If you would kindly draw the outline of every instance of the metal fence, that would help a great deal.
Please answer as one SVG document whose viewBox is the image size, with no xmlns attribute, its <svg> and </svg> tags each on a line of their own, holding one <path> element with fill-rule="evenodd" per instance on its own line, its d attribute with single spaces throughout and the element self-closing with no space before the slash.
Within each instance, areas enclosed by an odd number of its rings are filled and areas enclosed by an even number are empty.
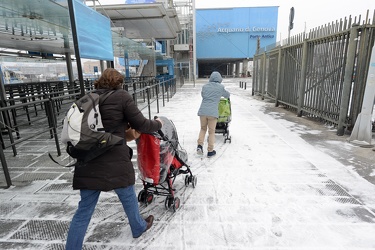
<svg viewBox="0 0 375 250">
<path fill-rule="evenodd" d="M 263 98 L 274 99 L 276 106 L 283 105 L 287 108 L 296 111 L 298 116 L 307 116 L 316 118 L 336 126 L 338 135 L 343 135 L 345 129 L 352 129 L 361 110 L 371 54 L 375 38 L 375 9 L 370 19 L 369 11 L 362 22 L 361 16 L 354 18 L 350 17 L 316 28 L 307 33 L 300 34 L 285 40 L 282 46 L 276 45 L 265 48 L 259 48 L 254 56 L 253 95 L 259 95 Z"/>
<path fill-rule="evenodd" d="M 70 106 L 81 94 L 80 87 L 78 82 L 69 82 L 58 81 L 54 82 L 25 83 L 13 84 L 4 85 L 7 99 L 0 103 L 0 157 L 1 163 L 7 184 L 7 187 L 11 186 L 11 180 L 4 152 L 5 149 L 11 148 L 14 156 L 17 156 L 17 145 L 23 142 L 37 138 L 42 136 L 47 139 L 54 139 L 56 146 L 57 155 L 61 156 L 60 144 L 58 136 L 58 130 L 62 128 L 62 123 L 65 114 Z M 166 80 L 151 78 L 133 78 L 127 80 L 123 86 L 133 97 L 133 99 L 142 113 L 150 119 L 160 111 L 160 105 L 165 106 L 165 102 L 169 100 L 176 92 L 176 78 Z M 84 84 L 85 92 L 93 90 L 93 81 L 86 80 Z"/>
</svg>

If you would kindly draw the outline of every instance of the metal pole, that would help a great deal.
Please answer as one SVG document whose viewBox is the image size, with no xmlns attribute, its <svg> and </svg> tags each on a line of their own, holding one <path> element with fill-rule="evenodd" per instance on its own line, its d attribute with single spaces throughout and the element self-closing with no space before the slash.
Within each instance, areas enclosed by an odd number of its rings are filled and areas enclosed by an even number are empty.
<svg viewBox="0 0 375 250">
<path fill-rule="evenodd" d="M 193 72 L 194 88 L 195 86 L 195 81 L 197 77 L 197 67 L 196 50 L 196 17 L 195 4 L 195 0 L 192 0 L 192 5 L 193 23 Z"/>
<path fill-rule="evenodd" d="M 267 63 L 266 65 L 267 56 L 265 51 L 263 54 L 262 74 L 262 80 L 260 84 L 261 84 L 261 92 L 262 100 L 264 100 L 265 91 L 266 79 L 266 77 L 267 73 L 266 68 Z"/>
<path fill-rule="evenodd" d="M 77 30 L 75 19 L 75 15 L 74 11 L 73 0 L 68 0 L 68 4 L 70 17 L 71 26 L 72 30 L 72 34 L 74 46 L 76 61 L 77 65 L 78 77 L 80 85 L 80 89 L 81 95 L 82 97 L 85 93 L 84 82 L 82 68 L 80 56 L 79 45 L 78 43 Z"/>
<path fill-rule="evenodd" d="M 0 67 L 0 86 L 1 90 L 0 95 L 0 101 L 5 102 L 6 98 L 7 100 L 6 93 L 4 83 L 5 83 L 3 74 L 1 64 Z"/>
<path fill-rule="evenodd" d="M 344 135 L 345 127 L 345 123 L 349 107 L 349 102 L 352 83 L 352 78 L 355 61 L 358 33 L 358 25 L 353 25 L 350 32 L 349 36 L 349 41 L 347 58 L 346 62 L 344 80 L 342 93 L 341 97 L 340 108 L 338 123 L 337 135 L 341 136 Z"/>
<path fill-rule="evenodd" d="M 11 178 L 9 172 L 2 145 L 0 145 L 0 158 L 3 170 L 7 185 L 7 189 L 8 188 L 12 185 Z M 1 106 L 6 106 L 6 94 L 4 84 L 4 80 L 2 70 L 0 64 L 0 86 L 1 90 L 0 97 L 0 102 Z M 6 115 L 7 111 L 5 111 L 2 113 Z M 0 120 L 2 120 L 1 118 L 0 116 Z M 1 129 L 0 132 L 1 133 L 2 133 Z M 0 115 L 1 117 L 1 113 Z"/>
<path fill-rule="evenodd" d="M 8 188 L 12 185 L 11 179 L 8 168 L 5 157 L 3 150 L 3 149 L 0 145 L 0 158 L 2 166 L 6 181 L 7 185 L 7 189 Z"/>
<path fill-rule="evenodd" d="M 278 52 L 278 59 L 277 74 L 276 85 L 275 102 L 275 106 L 278 107 L 279 105 L 278 101 L 279 97 L 279 90 L 281 75 L 281 69 L 282 51 L 281 47 L 279 47 Z"/>
</svg>

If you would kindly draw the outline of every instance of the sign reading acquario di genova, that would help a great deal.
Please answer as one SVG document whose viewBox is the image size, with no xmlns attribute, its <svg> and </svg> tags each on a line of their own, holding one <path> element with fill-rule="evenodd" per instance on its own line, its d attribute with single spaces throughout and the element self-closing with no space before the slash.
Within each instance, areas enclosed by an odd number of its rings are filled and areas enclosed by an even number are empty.
<svg viewBox="0 0 375 250">
<path fill-rule="evenodd" d="M 260 39 L 261 47 L 276 43 L 277 31 L 278 7 L 250 7 L 248 8 L 236 8 L 214 9 L 196 9 L 196 47 L 197 59 L 221 59 L 248 58 L 252 58 L 256 51 L 257 42 L 258 36 Z"/>
</svg>

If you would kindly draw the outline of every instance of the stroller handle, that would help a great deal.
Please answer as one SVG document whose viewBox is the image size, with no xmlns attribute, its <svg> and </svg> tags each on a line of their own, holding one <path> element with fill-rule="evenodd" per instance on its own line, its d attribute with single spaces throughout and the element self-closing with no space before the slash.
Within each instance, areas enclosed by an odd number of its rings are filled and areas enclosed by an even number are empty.
<svg viewBox="0 0 375 250">
<path fill-rule="evenodd" d="M 162 140 L 167 140 L 167 139 L 164 134 L 161 130 L 160 128 L 158 131 L 158 134 L 164 139 Z M 154 120 L 158 119 L 158 116 L 154 116 Z"/>
</svg>

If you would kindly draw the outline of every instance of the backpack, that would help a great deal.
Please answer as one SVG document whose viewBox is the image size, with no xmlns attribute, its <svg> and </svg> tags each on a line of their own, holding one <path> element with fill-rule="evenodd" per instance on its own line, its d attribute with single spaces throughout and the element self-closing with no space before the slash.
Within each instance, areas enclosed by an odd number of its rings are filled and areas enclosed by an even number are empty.
<svg viewBox="0 0 375 250">
<path fill-rule="evenodd" d="M 109 131 L 104 129 L 101 118 L 100 110 L 99 106 L 103 104 L 107 97 L 115 91 L 109 91 L 102 94 L 94 91 L 86 94 L 73 103 L 67 112 L 63 124 L 63 128 L 61 134 L 61 140 L 66 146 L 66 151 L 71 157 L 76 159 L 75 163 L 66 167 L 77 166 L 81 166 L 102 154 L 111 148 L 115 145 L 124 143 L 124 139 L 121 137 L 113 135 L 112 133 L 120 124 Z"/>
</svg>

